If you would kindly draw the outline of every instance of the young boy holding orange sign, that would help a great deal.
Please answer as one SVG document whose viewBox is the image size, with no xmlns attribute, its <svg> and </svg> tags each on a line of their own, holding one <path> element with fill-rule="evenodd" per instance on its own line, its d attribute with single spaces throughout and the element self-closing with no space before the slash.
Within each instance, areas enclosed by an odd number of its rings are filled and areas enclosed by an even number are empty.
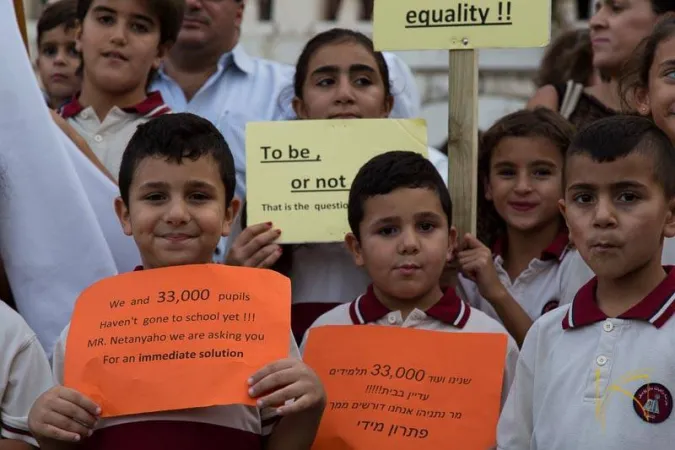
<svg viewBox="0 0 675 450">
<path fill-rule="evenodd" d="M 326 402 L 323 387 L 313 371 L 301 362 L 295 341 L 291 338 L 290 358 L 272 363 L 251 376 L 249 395 L 258 399 L 257 406 L 228 405 L 101 419 L 99 406 L 78 392 L 60 385 L 41 396 L 32 408 L 29 421 L 31 429 L 43 449 L 60 449 L 81 443 L 79 448 L 164 450 L 198 448 L 202 450 L 227 448 L 283 450 L 290 449 L 310 449 Z M 212 123 L 191 114 L 173 114 L 163 116 L 140 126 L 132 138 L 123 156 L 119 177 L 121 197 L 116 200 L 115 207 L 125 233 L 133 236 L 141 254 L 143 269 L 210 263 L 213 252 L 221 237 L 229 233 L 231 221 L 240 204 L 234 199 L 235 175 L 233 159 L 227 144 Z M 53 370 L 58 383 L 62 383 L 68 327 L 56 345 Z M 196 383 L 200 380 L 185 380 Z"/>
<path fill-rule="evenodd" d="M 0 450 L 31 450 L 36 443 L 29 431 L 27 420 L 30 409 L 33 403 L 39 396 L 53 385 L 50 374 L 49 362 L 35 334 L 29 327 L 20 315 L 1 300 L 0 301 Z"/>
<path fill-rule="evenodd" d="M 303 351 L 312 328 L 330 325 L 382 325 L 445 332 L 486 333 L 500 333 L 508 337 L 503 383 L 502 404 L 505 399 L 514 376 L 518 353 L 517 345 L 501 324 L 461 300 L 452 288 L 443 291 L 440 285 L 440 277 L 446 265 L 452 258 L 456 243 L 456 230 L 451 225 L 452 208 L 450 196 L 442 178 L 431 162 L 420 155 L 412 152 L 393 151 L 374 157 L 360 169 L 351 186 L 348 204 L 348 218 L 351 231 L 344 239 L 356 264 L 365 269 L 373 281 L 366 292 L 352 302 L 341 305 L 319 317 L 310 328 L 302 342 Z M 416 351 L 412 348 L 399 351 Z"/>
</svg>

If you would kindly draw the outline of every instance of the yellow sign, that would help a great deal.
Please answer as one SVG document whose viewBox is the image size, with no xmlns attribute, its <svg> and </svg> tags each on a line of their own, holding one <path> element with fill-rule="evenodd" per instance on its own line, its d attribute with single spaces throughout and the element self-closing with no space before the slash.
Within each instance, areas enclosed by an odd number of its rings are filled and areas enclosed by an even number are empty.
<svg viewBox="0 0 675 450">
<path fill-rule="evenodd" d="M 489 48 L 542 47 L 549 43 L 551 30 L 551 0 L 460 0 L 456 1 L 440 0 L 376 0 L 374 12 L 374 43 L 378 50 L 466 49 Z"/>
<path fill-rule="evenodd" d="M 427 131 L 425 120 L 360 119 L 356 120 L 338 120 L 267 122 L 248 123 L 246 130 L 247 197 L 247 221 L 249 225 L 270 221 L 282 231 L 280 243 L 313 243 L 342 241 L 349 230 L 347 215 L 348 194 L 353 179 L 362 165 L 376 155 L 394 150 L 414 151 L 427 156 Z"/>
</svg>

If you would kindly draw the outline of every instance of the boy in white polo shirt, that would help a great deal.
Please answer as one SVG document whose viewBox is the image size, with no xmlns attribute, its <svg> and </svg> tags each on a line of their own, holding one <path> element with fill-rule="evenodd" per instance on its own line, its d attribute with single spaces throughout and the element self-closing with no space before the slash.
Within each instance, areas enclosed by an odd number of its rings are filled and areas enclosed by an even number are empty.
<svg viewBox="0 0 675 450">
<path fill-rule="evenodd" d="M 28 415 L 33 402 L 44 392 L 53 386 L 49 364 L 46 356 L 35 334 L 28 326 L 21 316 L 0 299 L 0 449 L 29 450 L 38 444 L 29 432 L 28 422 Z"/>
<path fill-rule="evenodd" d="M 646 118 L 618 116 L 599 121 L 578 133 L 566 157 L 564 200 L 560 202 L 572 240 L 581 255 L 597 276 L 580 289 L 572 303 L 543 316 L 532 326 L 522 347 L 515 380 L 499 422 L 497 447 L 501 450 L 571 450 L 598 448 L 618 450 L 644 448 L 663 449 L 672 448 L 675 437 L 675 417 L 672 413 L 675 384 L 675 317 L 675 270 L 661 265 L 662 240 L 675 234 L 675 149 L 663 132 Z"/>
<path fill-rule="evenodd" d="M 185 0 L 152 0 L 141 2 L 134 0 L 78 0 L 77 16 L 81 26 L 78 36 L 78 44 L 82 53 L 82 91 L 59 110 L 60 115 L 66 119 L 85 140 L 96 156 L 111 174 L 117 175 L 125 147 L 138 126 L 157 116 L 170 112 L 159 92 L 146 93 L 148 82 L 158 68 L 161 60 L 176 38 L 181 26 L 185 4 Z"/>
<path fill-rule="evenodd" d="M 431 162 L 415 152 L 392 151 L 373 158 L 360 169 L 351 186 L 348 204 L 348 219 L 352 232 L 347 234 L 345 240 L 356 264 L 365 268 L 372 281 L 366 292 L 352 302 L 343 304 L 320 316 L 310 328 L 331 325 L 359 325 L 364 324 L 413 328 L 444 332 L 497 333 L 508 334 L 503 326 L 480 311 L 471 307 L 457 296 L 453 288 L 442 291 L 439 279 L 455 248 L 456 232 L 451 225 L 452 209 L 451 200 L 443 179 Z M 509 335 L 504 376 L 503 400 L 505 399 L 514 374 L 519 349 Z M 302 350 L 306 342 L 308 331 L 303 339 Z"/>
<path fill-rule="evenodd" d="M 270 364 L 251 375 L 249 395 L 257 399 L 257 405 L 232 404 L 107 418 L 101 418 L 101 409 L 79 392 L 59 385 L 49 390 L 36 401 L 30 413 L 29 426 L 43 450 L 75 448 L 81 450 L 135 450 L 203 450 L 231 448 L 241 450 L 310 450 L 325 403 L 325 395 L 318 377 L 301 361 L 296 341 L 291 337 L 289 357 Z M 218 130 L 207 120 L 190 113 L 165 115 L 140 126 L 125 151 L 119 175 L 121 196 L 114 202 L 124 233 L 133 236 L 141 255 L 144 269 L 191 264 L 210 264 L 213 252 L 221 236 L 226 236 L 239 202 L 234 198 L 235 174 L 233 158 L 227 144 Z M 56 345 L 53 361 L 54 379 L 62 384 L 68 333 L 67 326 Z"/>
</svg>

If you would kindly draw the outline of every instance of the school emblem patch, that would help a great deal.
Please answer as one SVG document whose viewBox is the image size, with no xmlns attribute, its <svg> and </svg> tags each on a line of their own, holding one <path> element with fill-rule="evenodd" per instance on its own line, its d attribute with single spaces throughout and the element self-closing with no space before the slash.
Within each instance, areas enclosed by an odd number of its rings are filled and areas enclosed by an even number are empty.
<svg viewBox="0 0 675 450">
<path fill-rule="evenodd" d="M 634 409 L 638 416 L 646 422 L 651 423 L 661 423 L 668 419 L 673 409 L 673 398 L 669 390 L 663 385 L 656 383 L 648 383 L 639 388 L 635 393 L 633 397 L 633 403 Z"/>
<path fill-rule="evenodd" d="M 542 309 L 541 314 L 542 315 L 555 309 L 560 305 L 560 301 L 556 299 L 547 302 Z"/>
</svg>

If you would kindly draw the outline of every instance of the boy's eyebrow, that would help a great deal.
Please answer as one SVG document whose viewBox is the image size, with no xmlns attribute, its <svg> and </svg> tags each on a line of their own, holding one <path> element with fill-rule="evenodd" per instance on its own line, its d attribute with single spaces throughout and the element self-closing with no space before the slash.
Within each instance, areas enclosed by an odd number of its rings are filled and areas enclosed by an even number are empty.
<svg viewBox="0 0 675 450">
<path fill-rule="evenodd" d="M 425 211 L 414 214 L 415 220 L 426 219 L 437 219 L 441 217 L 440 215 L 434 212 L 430 211 Z M 400 216 L 388 216 L 387 217 L 383 217 L 374 222 L 373 221 L 373 225 L 377 225 L 391 223 L 395 222 L 400 221 Z"/>
<path fill-rule="evenodd" d="M 372 226 L 378 226 L 384 224 L 392 223 L 400 220 L 400 218 L 396 216 L 386 216 L 388 217 L 383 217 L 378 219 L 372 223 Z"/>
<path fill-rule="evenodd" d="M 134 19 L 146 22 L 151 25 L 155 25 L 155 21 L 149 16 L 144 15 L 140 14 L 132 14 L 132 18 L 134 18 Z"/>
<path fill-rule="evenodd" d="M 584 183 L 586 182 L 582 183 L 578 183 L 570 184 L 567 188 L 568 191 L 576 190 L 579 191 L 593 191 L 597 189 L 597 186 L 594 185 L 590 183 Z"/>
<path fill-rule="evenodd" d="M 191 180 L 186 183 L 187 186 L 191 188 L 202 189 L 209 189 L 214 190 L 217 188 L 212 184 L 204 181 L 198 180 Z"/>
<path fill-rule="evenodd" d="M 113 14 L 117 14 L 117 11 L 111 8 L 104 6 L 99 5 L 92 8 L 92 12 L 107 13 Z"/>
<path fill-rule="evenodd" d="M 637 181 L 631 180 L 627 180 L 625 181 L 621 181 L 611 184 L 611 188 L 615 190 L 620 189 L 636 189 L 645 188 L 644 184 Z M 576 183 L 568 186 L 566 190 L 589 190 L 593 191 L 598 189 L 597 185 L 589 183 Z"/>
<path fill-rule="evenodd" d="M 340 67 L 333 65 L 328 65 L 319 67 L 312 72 L 312 75 L 327 74 L 334 74 L 340 72 Z M 367 65 L 363 64 L 352 64 L 349 69 L 350 72 L 365 72 L 376 73 L 375 69 Z"/>
<path fill-rule="evenodd" d="M 554 162 L 549 160 L 537 160 L 529 162 L 529 165 L 543 165 L 552 166 L 556 166 L 558 165 Z"/>
<path fill-rule="evenodd" d="M 529 167 L 530 166 L 541 165 L 552 166 L 556 166 L 558 165 L 554 162 L 549 160 L 536 160 L 528 162 Z M 509 161 L 499 161 L 492 166 L 495 167 L 510 167 L 515 165 L 513 162 Z"/>
<path fill-rule="evenodd" d="M 169 185 L 168 183 L 160 181 L 152 181 L 144 183 L 138 188 L 141 189 L 166 189 Z"/>
<path fill-rule="evenodd" d="M 426 212 L 422 212 L 415 214 L 415 218 L 418 219 L 436 219 L 442 216 L 434 212 L 430 211 L 424 211 Z"/>
<path fill-rule="evenodd" d="M 612 188 L 617 189 L 624 189 L 631 188 L 635 189 L 644 188 L 645 186 L 644 184 L 637 181 L 631 180 L 626 180 L 628 181 L 623 181 L 612 184 Z"/>
<path fill-rule="evenodd" d="M 195 189 L 209 189 L 213 190 L 217 188 L 210 183 L 204 181 L 198 180 L 190 180 L 185 183 L 187 187 Z M 169 183 L 161 181 L 150 181 L 141 185 L 138 189 L 167 189 L 171 186 Z"/>
<path fill-rule="evenodd" d="M 46 39 L 42 38 L 44 39 L 39 43 L 39 47 L 45 44 L 50 45 L 60 45 L 61 43 L 55 39 L 54 40 Z M 76 39 L 67 39 L 62 43 L 66 45 L 71 45 L 76 43 Z"/>
<path fill-rule="evenodd" d="M 115 10 L 105 6 L 100 5 L 93 8 L 92 12 L 107 13 L 115 15 L 119 13 Z M 149 16 L 141 14 L 132 14 L 132 18 L 144 21 L 154 25 L 155 21 Z"/>
</svg>

